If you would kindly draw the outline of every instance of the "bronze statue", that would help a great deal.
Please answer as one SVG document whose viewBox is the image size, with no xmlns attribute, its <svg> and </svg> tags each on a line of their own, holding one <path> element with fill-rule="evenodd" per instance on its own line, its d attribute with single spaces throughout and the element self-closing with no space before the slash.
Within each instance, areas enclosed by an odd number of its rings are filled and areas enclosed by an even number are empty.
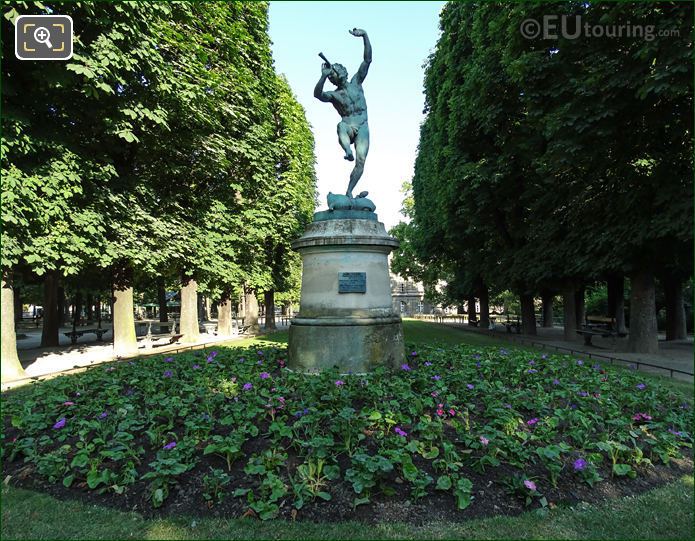
<svg viewBox="0 0 695 541">
<path fill-rule="evenodd" d="M 315 87 L 313 96 L 324 102 L 331 102 L 342 118 L 341 122 L 337 126 L 339 142 L 345 153 L 344 159 L 355 162 L 355 166 L 351 174 L 346 196 L 353 200 L 352 192 L 363 173 L 365 161 L 369 150 L 369 132 L 367 114 L 367 107 L 362 86 L 372 60 L 372 48 L 366 32 L 361 29 L 354 28 L 348 32 L 354 36 L 363 38 L 364 46 L 363 61 L 358 70 L 349 82 L 346 68 L 338 63 L 331 64 L 322 53 L 318 53 L 324 61 L 321 72 L 321 77 Z M 327 77 L 337 88 L 332 91 L 324 91 L 323 87 Z M 351 147 L 354 143 L 354 155 Z"/>
</svg>

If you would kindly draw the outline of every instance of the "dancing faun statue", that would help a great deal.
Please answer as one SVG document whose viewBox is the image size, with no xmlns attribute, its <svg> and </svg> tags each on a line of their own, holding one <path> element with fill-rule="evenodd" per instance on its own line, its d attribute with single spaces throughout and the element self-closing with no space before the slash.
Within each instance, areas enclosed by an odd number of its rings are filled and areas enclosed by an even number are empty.
<svg viewBox="0 0 695 541">
<path fill-rule="evenodd" d="M 354 76 L 348 81 L 348 74 L 346 68 L 342 65 L 337 63 L 331 64 L 322 53 L 318 54 L 324 61 L 321 72 L 321 76 L 314 90 L 314 96 L 324 102 L 330 102 L 342 117 L 337 128 L 339 142 L 345 153 L 344 159 L 356 162 L 351 174 L 346 196 L 352 200 L 352 192 L 363 173 L 365 161 L 369 150 L 369 133 L 367 113 L 367 107 L 362 84 L 368 72 L 372 57 L 372 48 L 366 32 L 361 29 L 354 28 L 348 32 L 354 36 L 363 38 L 364 46 L 363 61 Z M 324 91 L 323 87 L 327 77 L 337 88 L 332 91 Z M 350 146 L 354 144 L 354 154 Z"/>
</svg>

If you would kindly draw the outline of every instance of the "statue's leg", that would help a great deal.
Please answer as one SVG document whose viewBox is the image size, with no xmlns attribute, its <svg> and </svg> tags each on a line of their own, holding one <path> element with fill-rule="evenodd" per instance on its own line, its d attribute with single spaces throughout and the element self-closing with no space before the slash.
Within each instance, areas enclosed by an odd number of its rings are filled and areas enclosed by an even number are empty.
<svg viewBox="0 0 695 541">
<path fill-rule="evenodd" d="M 349 127 L 345 123 L 341 121 L 337 126 L 337 130 L 339 142 L 345 153 L 344 159 L 349 161 L 353 161 L 354 157 L 352 151 L 349 131 Z"/>
<path fill-rule="evenodd" d="M 363 173 L 365 161 L 369 150 L 369 131 L 368 126 L 365 122 L 362 126 L 360 126 L 354 140 L 355 147 L 356 163 L 354 168 L 350 176 L 350 181 L 346 195 L 352 198 L 352 192 L 355 186 L 361 177 Z"/>
</svg>

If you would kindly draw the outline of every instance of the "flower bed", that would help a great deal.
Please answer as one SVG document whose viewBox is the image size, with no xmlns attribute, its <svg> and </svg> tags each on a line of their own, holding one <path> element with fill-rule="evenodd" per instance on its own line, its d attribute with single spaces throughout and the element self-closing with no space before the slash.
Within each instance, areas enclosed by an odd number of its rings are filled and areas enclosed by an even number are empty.
<svg viewBox="0 0 695 541">
<path fill-rule="evenodd" d="M 608 495 L 638 491 L 669 478 L 669 473 L 691 468 L 691 410 L 684 397 L 633 372 L 609 370 L 565 356 L 472 347 L 423 348 L 410 354 L 395 372 L 380 370 L 368 375 L 326 373 L 314 377 L 293 373 L 285 367 L 285 351 L 265 346 L 261 349 L 226 349 L 141 359 L 43 382 L 3 397 L 3 472 L 15 484 L 152 513 L 184 510 L 190 514 L 254 515 L 264 519 L 279 516 L 330 519 L 384 515 L 384 509 L 409 507 L 423 516 L 511 513 L 591 498 L 592 493 Z"/>
</svg>

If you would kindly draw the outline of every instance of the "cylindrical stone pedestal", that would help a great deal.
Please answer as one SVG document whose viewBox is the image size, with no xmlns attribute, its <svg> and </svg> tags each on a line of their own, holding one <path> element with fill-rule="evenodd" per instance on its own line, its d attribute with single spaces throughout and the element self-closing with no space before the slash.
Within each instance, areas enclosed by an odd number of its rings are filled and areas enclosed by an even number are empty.
<svg viewBox="0 0 695 541">
<path fill-rule="evenodd" d="M 303 236 L 291 245 L 302 257 L 303 271 L 299 314 L 290 321 L 288 367 L 302 372 L 314 372 L 335 367 L 342 372 L 360 373 L 370 371 L 380 365 L 397 366 L 402 362 L 404 355 L 403 333 L 400 315 L 393 311 L 389 277 L 388 254 L 399 245 L 397 240 L 387 235 L 384 227 L 371 212 L 351 211 L 342 219 L 339 211 L 317 213 Z"/>
</svg>

